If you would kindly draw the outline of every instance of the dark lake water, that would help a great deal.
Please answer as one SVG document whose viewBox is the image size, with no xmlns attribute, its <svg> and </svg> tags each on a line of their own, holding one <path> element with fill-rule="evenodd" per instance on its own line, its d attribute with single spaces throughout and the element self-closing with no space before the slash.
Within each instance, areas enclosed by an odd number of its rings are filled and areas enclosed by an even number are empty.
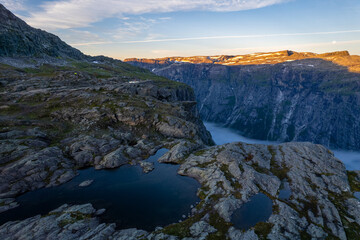
<svg viewBox="0 0 360 240">
<path fill-rule="evenodd" d="M 354 195 L 356 198 L 360 200 L 360 192 L 355 192 Z"/>
<path fill-rule="evenodd" d="M 208 122 L 203 122 L 207 129 L 212 135 L 214 142 L 219 145 L 227 143 L 236 142 L 243 142 L 253 144 L 277 145 L 279 142 L 259 140 L 243 137 L 238 131 L 231 129 L 223 127 L 217 124 Z M 360 152 L 358 151 L 343 150 L 331 149 L 335 156 L 335 157 L 339 159 L 344 163 L 347 170 L 360 170 Z"/>
<path fill-rule="evenodd" d="M 115 222 L 118 228 L 126 228 L 135 227 L 151 231 L 157 226 L 164 226 L 176 222 L 182 219 L 182 215 L 188 215 L 191 209 L 190 206 L 195 204 L 199 199 L 196 195 L 197 190 L 200 185 L 196 180 L 188 177 L 181 176 L 177 174 L 178 166 L 174 165 L 157 163 L 157 159 L 167 152 L 167 149 L 160 149 L 155 155 L 151 157 L 146 161 L 155 162 L 155 169 L 151 172 L 145 175 L 139 166 L 131 166 L 127 165 L 113 170 L 96 170 L 92 168 L 79 171 L 79 175 L 67 183 L 56 187 L 40 189 L 32 192 L 27 193 L 17 198 L 17 201 L 21 206 L 0 214 L 0 224 L 12 220 L 24 219 L 39 214 L 45 214 L 54 209 L 66 203 L 71 204 L 77 204 L 92 203 L 96 209 L 105 208 L 108 210 L 101 216 L 101 220 L 105 222 Z M 94 181 L 90 186 L 86 187 L 77 186 L 82 182 L 89 179 Z"/>
<path fill-rule="evenodd" d="M 244 204 L 238 209 L 235 211 L 231 217 L 231 221 L 236 228 L 240 229 L 247 230 L 254 226 L 259 222 L 266 222 L 272 214 L 272 204 L 273 206 L 272 200 L 262 193 L 260 193 L 251 197 L 249 201 Z"/>
<path fill-rule="evenodd" d="M 287 181 L 283 181 L 285 182 L 282 182 L 281 187 L 279 193 L 279 199 L 284 200 L 289 200 L 290 197 L 292 193 L 288 182 Z"/>
</svg>

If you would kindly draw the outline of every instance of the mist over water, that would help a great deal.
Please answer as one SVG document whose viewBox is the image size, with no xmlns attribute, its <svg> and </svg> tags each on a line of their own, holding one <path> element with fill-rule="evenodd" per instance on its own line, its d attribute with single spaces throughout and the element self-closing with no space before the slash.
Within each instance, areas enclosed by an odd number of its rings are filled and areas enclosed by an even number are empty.
<svg viewBox="0 0 360 240">
<path fill-rule="evenodd" d="M 205 122 L 203 123 L 207 129 L 211 134 L 216 144 L 220 145 L 233 142 L 242 142 L 254 144 L 277 145 L 281 143 L 279 142 L 271 141 L 259 140 L 248 138 L 241 136 L 239 132 L 235 130 L 229 128 L 223 127 L 215 123 Z M 338 159 L 339 159 L 344 163 L 347 170 L 360 170 L 360 152 L 353 151 L 347 150 L 338 150 L 330 149 Z"/>
</svg>

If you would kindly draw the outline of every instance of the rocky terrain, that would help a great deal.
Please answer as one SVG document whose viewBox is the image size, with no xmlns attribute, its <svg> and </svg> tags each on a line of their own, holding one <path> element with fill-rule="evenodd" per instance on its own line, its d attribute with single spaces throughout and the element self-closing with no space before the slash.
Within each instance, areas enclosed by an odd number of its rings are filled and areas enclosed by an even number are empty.
<svg viewBox="0 0 360 240">
<path fill-rule="evenodd" d="M 183 60 L 139 60 L 129 59 L 128 63 L 146 68 L 159 75 L 190 85 L 194 89 L 200 113 L 203 120 L 220 123 L 240 131 L 244 136 L 260 139 L 282 141 L 308 141 L 323 144 L 327 147 L 360 150 L 359 120 L 360 114 L 359 102 L 360 82 L 360 75 L 355 71 L 359 63 L 358 56 L 351 56 L 346 52 L 338 52 L 319 55 L 308 53 L 297 53 L 286 51 L 274 53 L 239 56 L 215 59 L 210 57 L 210 63 L 195 64 L 195 60 L 185 64 Z M 237 59 L 233 66 L 227 66 L 233 57 Z"/>
<path fill-rule="evenodd" d="M 307 143 L 288 143 L 277 146 L 254 145 L 239 143 L 233 143 L 209 148 L 196 151 L 189 155 L 185 152 L 192 148 L 183 142 L 175 146 L 159 160 L 163 162 L 180 163 L 180 174 L 196 178 L 202 185 L 197 194 L 202 200 L 192 211 L 192 215 L 184 221 L 161 228 L 157 228 L 154 232 L 148 232 L 136 229 L 116 230 L 115 224 L 100 223 L 98 217 L 99 213 L 90 204 L 71 206 L 65 205 L 44 216 L 37 216 L 22 221 L 8 222 L 0 227 L 0 236 L 4 239 L 185 239 L 319 239 L 358 239 L 360 235 L 360 201 L 353 196 L 354 191 L 360 191 L 360 172 L 346 172 L 344 165 L 328 150 L 324 146 Z M 232 225 L 231 218 L 233 212 L 257 193 L 264 193 L 273 201 L 273 209 L 270 218 L 265 222 L 261 222 L 246 231 L 237 229 Z M 288 181 L 291 189 L 291 197 L 286 200 L 280 198 L 279 193 L 284 181 Z M 184 154 L 189 156 L 181 158 Z"/>
<path fill-rule="evenodd" d="M 0 194 L 1 212 L 17 206 L 13 198 L 25 192 L 44 187 L 54 186 L 68 181 L 77 175 L 77 169 L 93 166 L 97 169 L 108 168 L 115 168 L 128 163 L 136 164 L 154 153 L 161 147 L 174 145 L 180 140 L 188 139 L 198 147 L 214 144 L 198 115 L 194 94 L 191 88 L 181 83 L 176 83 L 155 75 L 146 70 L 135 67 L 119 61 L 103 57 L 88 57 L 82 60 L 72 58 L 72 47 L 67 49 L 57 42 L 53 42 L 54 47 L 66 52 L 68 58 L 58 60 L 50 54 L 39 60 L 30 53 L 28 57 L 22 56 L 23 52 L 16 50 L 15 54 L 20 56 L 9 58 L 7 53 L 1 52 L 0 59 Z M 43 31 L 44 36 L 37 35 L 39 30 L 33 29 L 1 6 L 0 15 L 8 20 L 1 23 L 17 27 L 20 32 L 24 27 L 30 31 L 23 31 L 27 39 L 31 39 L 33 34 L 43 40 L 53 36 Z M 0 34 L 4 41 L 16 42 L 5 34 Z"/>
</svg>

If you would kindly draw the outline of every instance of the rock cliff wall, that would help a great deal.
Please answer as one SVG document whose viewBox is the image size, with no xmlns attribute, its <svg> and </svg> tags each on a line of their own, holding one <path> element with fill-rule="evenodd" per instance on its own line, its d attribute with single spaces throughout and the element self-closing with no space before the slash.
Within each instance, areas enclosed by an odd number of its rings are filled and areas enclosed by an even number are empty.
<svg viewBox="0 0 360 240">
<path fill-rule="evenodd" d="M 360 83 L 360 74 L 349 71 L 347 67 L 336 64 L 330 61 L 317 58 L 311 58 L 272 64 L 226 66 L 219 64 L 198 64 L 171 62 L 161 63 L 129 62 L 135 65 L 147 68 L 157 74 L 192 86 L 195 92 L 199 110 L 203 120 L 221 123 L 229 127 L 239 130 L 246 136 L 259 139 L 282 141 L 309 141 L 322 144 L 329 147 L 347 149 L 360 149 L 360 101 L 359 97 Z"/>
</svg>

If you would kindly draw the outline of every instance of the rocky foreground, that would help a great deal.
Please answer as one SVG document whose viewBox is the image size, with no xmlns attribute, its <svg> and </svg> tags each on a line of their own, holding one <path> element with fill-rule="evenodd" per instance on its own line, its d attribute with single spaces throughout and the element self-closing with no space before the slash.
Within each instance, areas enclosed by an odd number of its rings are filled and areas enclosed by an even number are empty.
<svg viewBox="0 0 360 240">
<path fill-rule="evenodd" d="M 93 166 L 97 169 L 108 168 L 115 168 L 128 163 L 137 164 L 163 147 L 174 145 L 182 139 L 190 139 L 197 148 L 214 143 L 198 116 L 193 91 L 185 84 L 178 84 L 156 76 L 144 70 L 116 61 L 108 62 L 71 62 L 64 66 L 48 65 L 34 66 L 30 68 L 19 68 L 4 64 L 0 65 L 1 84 L 0 95 L 0 190 L 1 212 L 16 206 L 12 198 L 22 193 L 44 187 L 54 186 L 68 181 L 77 175 L 77 169 Z"/>
<path fill-rule="evenodd" d="M 360 235 L 360 201 L 353 196 L 354 191 L 360 191 L 360 172 L 347 172 L 343 164 L 328 150 L 322 146 L 308 143 L 289 143 L 276 146 L 254 145 L 239 143 L 233 143 L 204 149 L 188 154 L 191 148 L 186 140 L 171 148 L 159 161 L 181 164 L 179 174 L 196 178 L 202 185 L 198 192 L 201 202 L 194 208 L 190 217 L 184 221 L 161 228 L 157 228 L 154 232 L 148 232 L 136 229 L 116 230 L 115 224 L 108 224 L 100 223 L 95 209 L 89 204 L 78 206 L 69 206 L 65 205 L 51 212 L 45 216 L 38 216 L 21 221 L 6 223 L 0 227 L 0 236 L 4 239 L 135 239 L 358 239 Z M 268 221 L 259 223 L 247 231 L 236 229 L 231 222 L 232 213 L 257 193 L 264 193 L 273 201 L 273 211 Z M 284 200 L 279 198 L 279 192 L 284 181 L 289 182 L 291 193 L 290 199 Z"/>
</svg>

